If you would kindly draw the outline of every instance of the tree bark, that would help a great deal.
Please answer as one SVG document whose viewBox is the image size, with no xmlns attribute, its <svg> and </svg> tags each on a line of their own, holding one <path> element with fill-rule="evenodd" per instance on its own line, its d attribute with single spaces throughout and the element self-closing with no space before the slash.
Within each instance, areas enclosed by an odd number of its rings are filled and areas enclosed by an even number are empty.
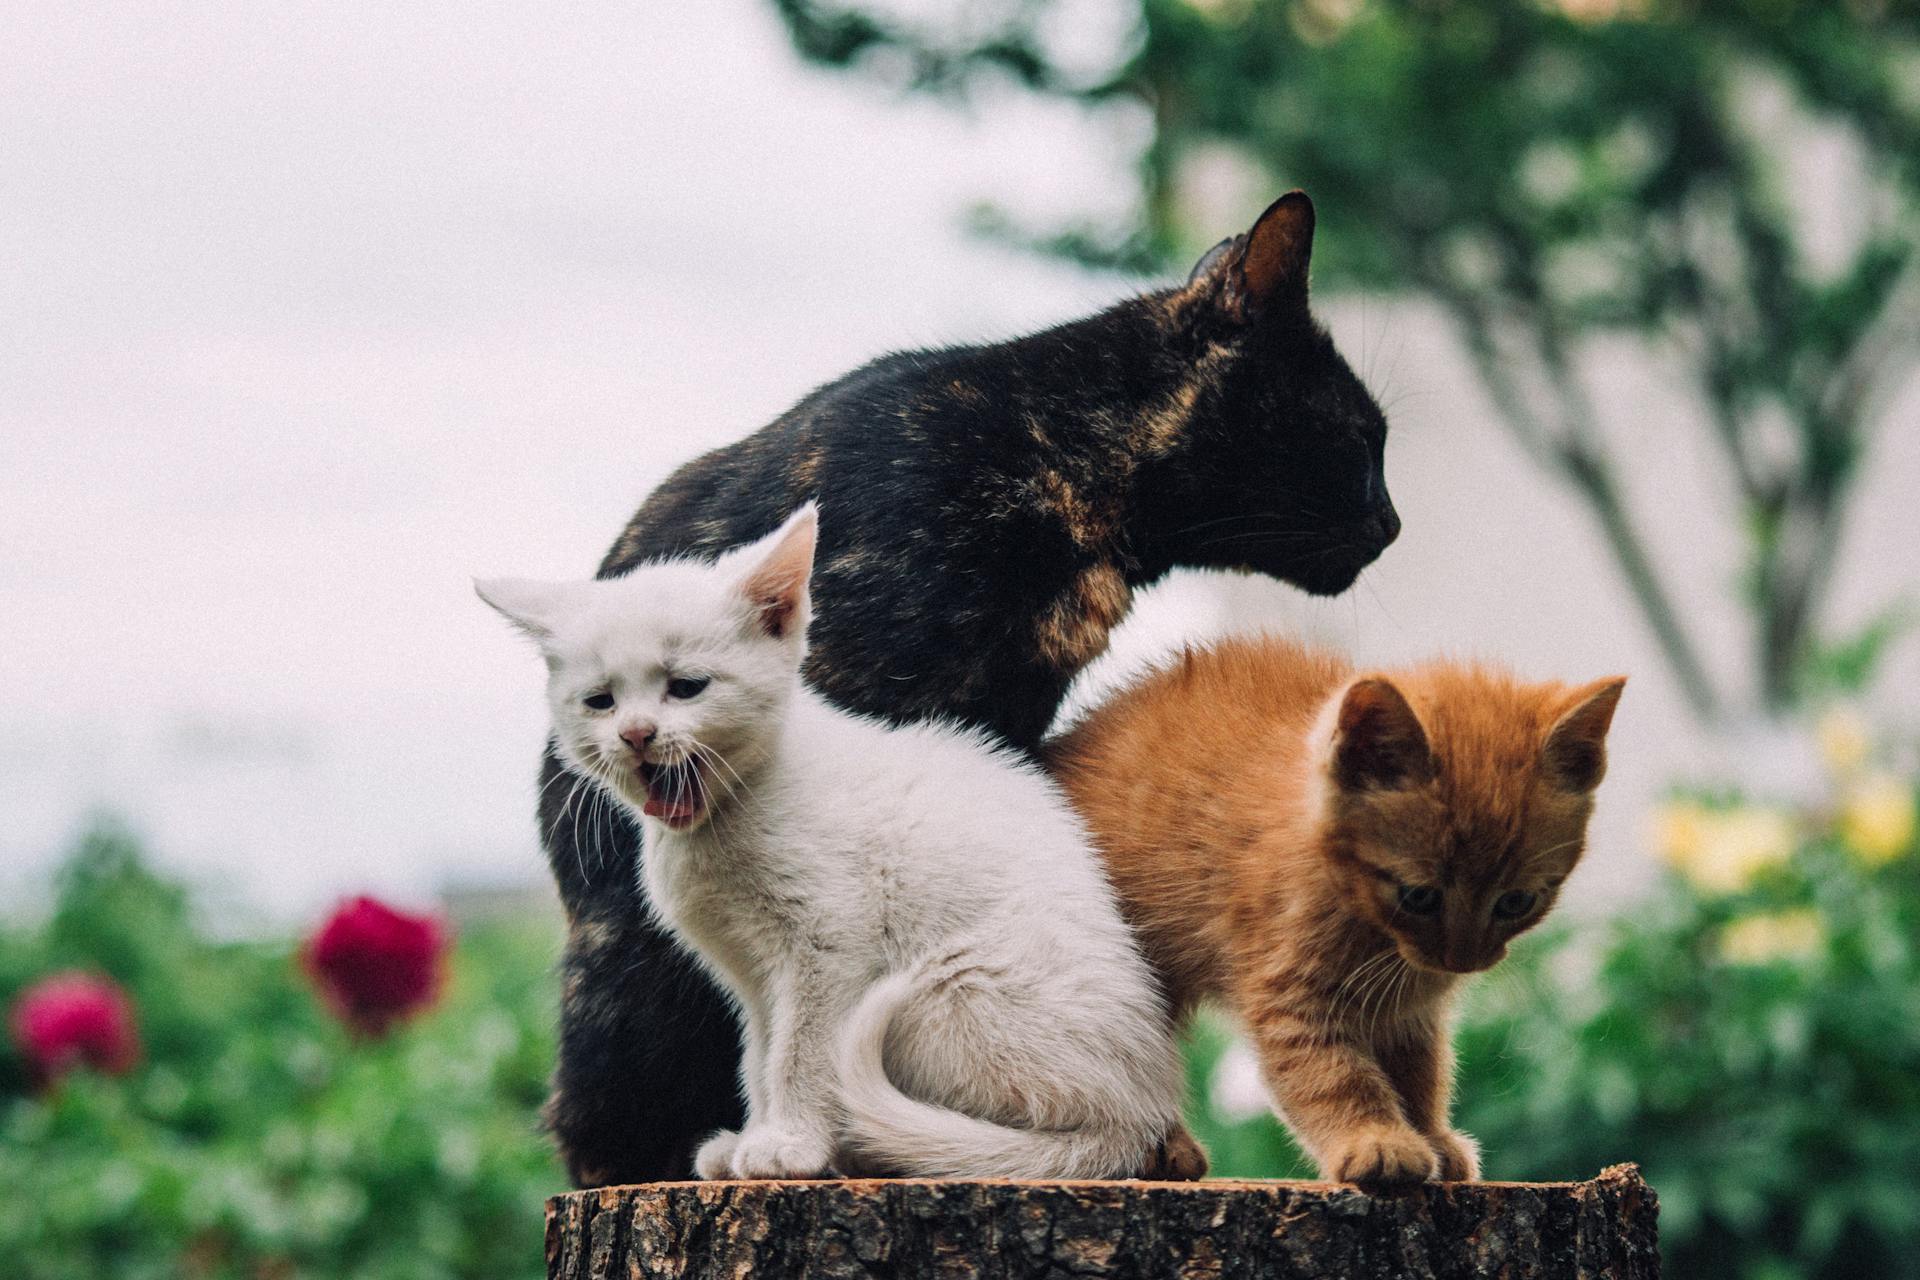
<svg viewBox="0 0 1920 1280">
<path fill-rule="evenodd" d="M 549 1280 L 606 1280 L 647 1277 L 782 1279 L 786 1277 L 1204 1277 L 1208 1280 L 1370 1280 L 1389 1277 L 1501 1277 L 1505 1280 L 1640 1280 L 1659 1276 L 1656 1196 L 1632 1165 L 1620 1165 L 1585 1183 L 1432 1183 L 1400 1194 L 1376 1196 L 1331 1183 L 1229 1181 L 1190 1183 L 1106 1182 L 1041 1183 L 889 1181 L 658 1183 L 557 1195 L 548 1204 L 546 1251 Z"/>
</svg>

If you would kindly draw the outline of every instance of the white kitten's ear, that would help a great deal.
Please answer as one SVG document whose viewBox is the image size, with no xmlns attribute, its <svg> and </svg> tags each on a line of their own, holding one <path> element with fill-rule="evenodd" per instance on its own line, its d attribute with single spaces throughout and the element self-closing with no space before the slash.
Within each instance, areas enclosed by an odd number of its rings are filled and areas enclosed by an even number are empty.
<svg viewBox="0 0 1920 1280">
<path fill-rule="evenodd" d="M 522 578 L 475 579 L 474 588 L 481 599 L 501 614 L 517 629 L 543 645 L 550 640 L 559 621 L 575 603 L 573 584 Z"/>
<path fill-rule="evenodd" d="M 1395 685 L 1383 677 L 1369 677 L 1355 681 L 1345 692 L 1336 715 L 1330 770 L 1337 783 L 1345 790 L 1408 788 L 1429 782 L 1436 773 L 1429 740 L 1414 710 Z"/>
<path fill-rule="evenodd" d="M 795 512 L 777 531 L 743 550 L 742 556 L 748 567 L 739 587 L 751 609 L 756 625 L 768 635 L 776 638 L 805 633 L 810 615 L 809 588 L 817 535 L 817 504 L 810 502 Z"/>
<path fill-rule="evenodd" d="M 1625 677 L 1614 677 L 1597 681 L 1577 691 L 1570 700 L 1571 704 L 1548 733 L 1543 750 L 1543 760 L 1548 773 L 1558 785 L 1571 792 L 1590 792 L 1598 786 L 1606 771 L 1605 740 L 1626 681 Z"/>
</svg>

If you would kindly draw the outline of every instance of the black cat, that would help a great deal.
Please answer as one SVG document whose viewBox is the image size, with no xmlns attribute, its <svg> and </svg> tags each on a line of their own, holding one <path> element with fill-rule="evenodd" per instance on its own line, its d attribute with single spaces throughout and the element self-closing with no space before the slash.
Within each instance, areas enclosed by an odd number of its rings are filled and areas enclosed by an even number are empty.
<svg viewBox="0 0 1920 1280">
<path fill-rule="evenodd" d="M 1400 530 L 1382 473 L 1384 415 L 1308 311 L 1306 279 L 1313 227 L 1312 203 L 1297 191 L 1272 204 L 1249 232 L 1210 251 L 1183 286 L 1131 299 L 1092 317 L 1006 343 L 889 355 L 822 388 L 759 433 L 686 464 L 644 503 L 599 569 L 607 577 L 652 557 L 718 551 L 766 534 L 804 500 L 818 497 L 822 512 L 807 679 L 844 708 L 904 720 L 942 715 L 985 726 L 1023 749 L 1038 745 L 1075 674 L 1102 652 L 1136 589 L 1179 565 L 1249 567 L 1322 595 L 1344 591 Z M 549 752 L 542 780 L 541 828 L 569 917 L 559 1061 L 547 1118 L 580 1186 L 688 1176 L 692 1149 L 711 1130 L 741 1124 L 736 1023 L 721 995 L 648 917 L 637 882 L 638 832 L 568 820 L 576 786 Z"/>
</svg>

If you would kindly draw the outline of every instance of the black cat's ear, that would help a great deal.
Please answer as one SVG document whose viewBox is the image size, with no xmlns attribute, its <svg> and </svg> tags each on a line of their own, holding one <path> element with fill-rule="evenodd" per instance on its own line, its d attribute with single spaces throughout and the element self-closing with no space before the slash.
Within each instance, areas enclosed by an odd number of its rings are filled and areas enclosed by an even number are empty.
<svg viewBox="0 0 1920 1280">
<path fill-rule="evenodd" d="M 1434 777 L 1435 765 L 1427 736 L 1411 705 L 1390 681 L 1376 676 L 1355 681 L 1344 693 L 1335 721 L 1331 759 L 1332 778 L 1344 790 L 1392 790 L 1420 786 Z"/>
<path fill-rule="evenodd" d="M 1230 237 L 1221 241 L 1200 258 L 1190 272 L 1187 282 L 1189 286 L 1194 285 L 1214 272 L 1234 248 L 1236 238 Z"/>
<path fill-rule="evenodd" d="M 1572 697 L 1571 707 L 1560 716 L 1546 737 L 1542 758 L 1547 775 L 1562 789 L 1573 792 L 1590 792 L 1597 788 L 1606 771 L 1605 740 L 1626 681 L 1624 677 L 1613 677 L 1585 686 Z"/>
<path fill-rule="evenodd" d="M 1304 310 L 1307 301 L 1308 277 L 1315 220 L 1313 204 L 1303 191 L 1288 192 L 1269 206 L 1246 235 L 1238 240 L 1225 266 L 1226 273 L 1220 298 L 1221 305 L 1234 320 L 1245 322 L 1278 309 Z"/>
<path fill-rule="evenodd" d="M 739 587 L 750 608 L 753 625 L 770 637 L 782 638 L 805 633 L 810 613 L 809 589 L 817 534 L 817 507 L 811 501 L 794 513 L 778 530 L 743 551 L 749 567 Z"/>
</svg>

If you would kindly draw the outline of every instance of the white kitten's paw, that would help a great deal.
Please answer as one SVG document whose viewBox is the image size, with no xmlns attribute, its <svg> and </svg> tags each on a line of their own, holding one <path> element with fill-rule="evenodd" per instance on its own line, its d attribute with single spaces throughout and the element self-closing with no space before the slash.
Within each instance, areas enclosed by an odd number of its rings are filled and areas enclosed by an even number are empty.
<svg viewBox="0 0 1920 1280">
<path fill-rule="evenodd" d="M 706 1180 L 723 1180 L 733 1176 L 731 1170 L 733 1156 L 742 1136 L 738 1131 L 723 1129 L 715 1132 L 700 1145 L 694 1157 L 694 1167 L 697 1177 Z"/>
<path fill-rule="evenodd" d="M 830 1143 L 816 1135 L 787 1129 L 749 1127 L 740 1137 L 731 1154 L 730 1166 L 733 1177 L 743 1179 L 808 1179 L 828 1176 L 833 1154 Z"/>
</svg>

